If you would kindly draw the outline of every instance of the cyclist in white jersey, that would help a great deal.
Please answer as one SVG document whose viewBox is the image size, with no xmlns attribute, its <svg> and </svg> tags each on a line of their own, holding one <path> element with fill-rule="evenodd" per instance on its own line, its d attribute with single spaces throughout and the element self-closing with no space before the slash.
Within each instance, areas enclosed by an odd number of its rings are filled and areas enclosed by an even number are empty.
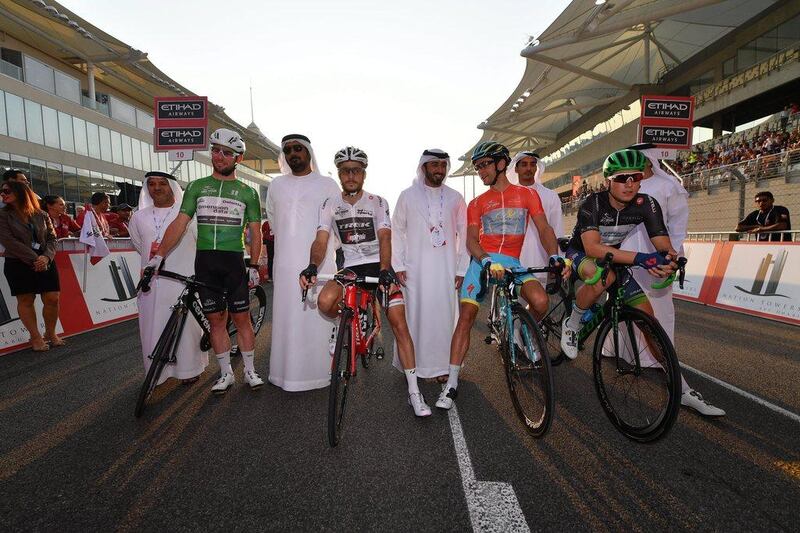
<svg viewBox="0 0 800 533">
<path fill-rule="evenodd" d="M 344 256 L 344 267 L 353 271 L 359 276 L 379 277 L 381 290 L 388 291 L 390 296 L 386 313 L 397 343 L 398 353 L 408 384 L 408 402 L 418 417 L 430 416 L 431 411 L 418 387 L 415 364 L 414 348 L 406 320 L 404 300 L 390 267 L 391 263 L 391 225 L 388 205 L 382 197 L 363 191 L 363 184 L 366 176 L 367 156 L 362 150 L 351 146 L 338 151 L 335 157 L 343 192 L 325 200 L 320 208 L 319 221 L 316 238 L 311 247 L 309 266 L 300 273 L 300 285 L 304 289 L 316 282 L 317 266 L 324 260 L 331 231 L 335 231 L 341 243 Z M 320 292 L 318 299 L 318 307 L 322 313 L 331 318 L 337 317 L 343 293 L 341 286 L 334 281 L 329 281 Z"/>
</svg>

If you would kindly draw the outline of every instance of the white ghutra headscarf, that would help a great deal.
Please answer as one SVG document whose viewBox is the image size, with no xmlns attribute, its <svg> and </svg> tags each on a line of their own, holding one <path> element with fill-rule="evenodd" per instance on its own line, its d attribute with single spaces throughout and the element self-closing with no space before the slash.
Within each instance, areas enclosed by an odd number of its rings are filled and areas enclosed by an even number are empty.
<svg viewBox="0 0 800 533">
<path fill-rule="evenodd" d="M 152 198 L 147 187 L 147 183 L 150 178 L 166 178 L 172 190 L 176 204 L 180 206 L 183 195 L 182 190 L 175 177 L 167 173 L 156 171 L 152 171 L 145 174 L 144 184 L 140 191 L 139 200 L 137 208 L 139 210 L 149 207 L 153 207 L 154 205 Z"/>
<path fill-rule="evenodd" d="M 516 154 L 509 163 L 506 173 L 508 180 L 515 185 L 520 185 L 518 173 L 517 173 L 515 168 L 517 163 L 522 159 L 526 157 L 534 157 L 536 160 L 536 170 L 534 179 L 535 183 L 542 184 L 542 180 L 545 169 L 545 164 L 537 153 L 530 151 L 521 151 Z"/>
<path fill-rule="evenodd" d="M 319 172 L 319 167 L 316 160 L 314 152 L 311 146 L 309 138 L 301 134 L 290 134 L 283 137 L 281 143 L 281 152 L 278 159 L 279 166 L 281 174 L 292 175 L 293 173 L 289 165 L 283 150 L 287 142 L 292 141 L 297 142 L 302 145 L 308 150 L 310 157 L 310 167 L 312 172 Z"/>
<path fill-rule="evenodd" d="M 441 149 L 432 149 L 426 149 L 420 158 L 414 182 L 415 185 L 425 185 L 425 171 L 423 167 L 424 164 L 431 161 L 442 160 L 446 160 L 447 164 L 445 176 L 446 178 L 449 173 L 451 168 L 449 155 Z"/>
</svg>

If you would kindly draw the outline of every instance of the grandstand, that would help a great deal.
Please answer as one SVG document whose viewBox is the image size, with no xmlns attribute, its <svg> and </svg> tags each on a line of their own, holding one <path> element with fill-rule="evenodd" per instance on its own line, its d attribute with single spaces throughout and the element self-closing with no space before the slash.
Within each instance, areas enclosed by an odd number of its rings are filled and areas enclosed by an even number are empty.
<svg viewBox="0 0 800 533">
<path fill-rule="evenodd" d="M 509 98 L 478 127 L 483 133 L 478 142 L 491 139 L 504 143 L 512 150 L 532 149 L 540 153 L 548 166 L 543 181 L 564 200 L 565 227 L 572 227 L 580 198 L 604 185 L 600 172 L 604 157 L 613 150 L 635 143 L 642 94 L 696 96 L 694 144 L 691 151 L 679 152 L 676 160 L 662 162 L 690 191 L 690 232 L 731 232 L 744 215 L 754 209 L 753 198 L 756 191 L 771 190 L 778 204 L 800 213 L 800 115 L 797 103 L 800 99 L 800 0 L 719 0 L 701 1 L 625 0 L 614 2 L 574 0 L 540 36 L 533 38 L 521 52 L 527 59 L 525 74 Z M 461 187 L 467 198 L 480 193 L 469 160 L 470 146 L 454 176 L 464 180 Z"/>
</svg>

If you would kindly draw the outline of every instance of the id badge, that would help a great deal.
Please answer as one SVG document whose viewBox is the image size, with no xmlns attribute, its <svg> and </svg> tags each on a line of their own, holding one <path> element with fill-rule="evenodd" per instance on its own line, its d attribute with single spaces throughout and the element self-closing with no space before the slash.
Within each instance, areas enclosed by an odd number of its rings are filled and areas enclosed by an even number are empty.
<svg viewBox="0 0 800 533">
<path fill-rule="evenodd" d="M 435 226 L 430 229 L 431 234 L 430 236 L 432 245 L 436 248 L 437 247 L 443 247 L 446 243 L 444 236 L 443 228 L 440 226 Z"/>
<path fill-rule="evenodd" d="M 160 241 L 152 241 L 151 244 L 149 256 L 149 259 L 152 259 L 157 253 L 160 245 Z"/>
<path fill-rule="evenodd" d="M 40 243 L 36 242 L 33 242 L 31 245 L 32 249 L 36 251 L 40 250 L 41 248 L 41 247 Z"/>
</svg>

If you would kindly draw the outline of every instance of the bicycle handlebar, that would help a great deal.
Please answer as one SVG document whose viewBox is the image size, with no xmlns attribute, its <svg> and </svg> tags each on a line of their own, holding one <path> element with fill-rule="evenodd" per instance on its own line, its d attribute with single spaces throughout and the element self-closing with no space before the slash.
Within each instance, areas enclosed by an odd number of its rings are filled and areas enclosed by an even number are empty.
<svg viewBox="0 0 800 533">
<path fill-rule="evenodd" d="M 152 278 L 156 275 L 177 280 L 182 282 L 188 286 L 204 288 L 227 295 L 227 289 L 208 284 L 197 280 L 192 276 L 186 276 L 170 271 L 160 270 L 156 273 L 154 267 L 146 267 L 136 288 L 137 292 L 140 290 L 145 293 L 149 292 Z"/>
<path fill-rule="evenodd" d="M 504 282 L 510 282 L 512 277 L 513 279 L 529 274 L 542 273 L 552 273 L 556 275 L 560 275 L 565 265 L 562 261 L 553 265 L 542 267 L 516 268 L 504 268 L 505 271 Z M 489 274 L 489 265 L 482 267 L 480 278 L 480 289 L 476 296 L 478 300 L 482 299 L 484 295 L 491 277 Z"/>
<path fill-rule="evenodd" d="M 351 271 L 344 269 L 334 274 L 318 274 L 316 277 L 317 283 L 321 282 L 325 282 L 333 280 L 344 286 L 355 284 L 379 284 L 379 278 L 368 276 L 357 276 Z M 305 302 L 307 297 L 308 287 L 302 290 L 301 302 Z M 381 301 L 382 306 L 386 307 L 387 302 Z M 384 295 L 388 296 L 384 290 Z M 380 299 L 385 299 L 385 297 Z"/>
<path fill-rule="evenodd" d="M 656 289 L 662 289 L 671 285 L 677 277 L 682 290 L 685 277 L 685 266 L 688 260 L 684 257 L 679 257 L 676 262 L 679 269 L 660 281 L 651 284 L 651 288 Z M 593 285 L 602 279 L 602 285 L 605 286 L 609 270 L 609 266 L 613 263 L 613 254 L 610 252 L 605 255 L 603 259 L 596 262 L 597 267 L 595 273 L 591 278 L 584 280 L 584 284 L 589 285 Z M 667 255 L 665 252 L 662 252 L 663 257 Z"/>
</svg>

